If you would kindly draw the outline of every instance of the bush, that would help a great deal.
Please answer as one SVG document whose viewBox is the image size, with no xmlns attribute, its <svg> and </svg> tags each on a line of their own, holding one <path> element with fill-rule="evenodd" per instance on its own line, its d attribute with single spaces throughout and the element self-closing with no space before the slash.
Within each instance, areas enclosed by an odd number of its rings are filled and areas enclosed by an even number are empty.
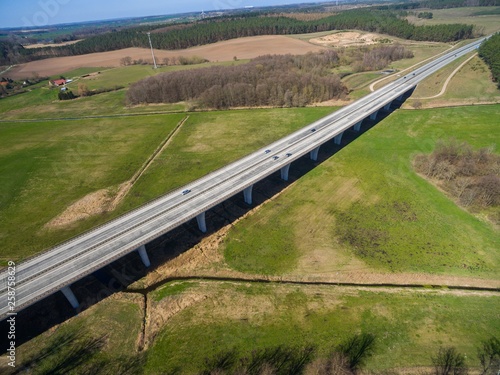
<svg viewBox="0 0 500 375">
<path fill-rule="evenodd" d="M 59 91 L 58 96 L 59 100 L 71 100 L 76 98 L 72 91 L 68 90 L 64 91 Z"/>
<path fill-rule="evenodd" d="M 495 207 L 500 205 L 500 156 L 492 154 L 491 150 L 486 148 L 475 151 L 466 143 L 460 143 L 455 140 L 451 140 L 447 142 L 438 141 L 432 155 L 419 155 L 415 158 L 414 166 L 417 171 L 427 176 L 439 180 L 444 189 L 459 200 L 460 204 L 464 206 Z"/>
<path fill-rule="evenodd" d="M 434 375 L 464 375 L 468 374 L 468 369 L 465 363 L 465 356 L 457 351 L 454 347 L 450 347 L 444 348 L 441 347 L 438 352 L 437 356 L 432 358 L 432 362 L 434 366 Z"/>
<path fill-rule="evenodd" d="M 482 372 L 481 370 L 481 375 L 496 375 L 500 368 L 500 340 L 495 337 L 492 337 L 487 340 L 483 341 L 482 346 L 478 350 L 478 357 L 480 361 Z"/>
</svg>

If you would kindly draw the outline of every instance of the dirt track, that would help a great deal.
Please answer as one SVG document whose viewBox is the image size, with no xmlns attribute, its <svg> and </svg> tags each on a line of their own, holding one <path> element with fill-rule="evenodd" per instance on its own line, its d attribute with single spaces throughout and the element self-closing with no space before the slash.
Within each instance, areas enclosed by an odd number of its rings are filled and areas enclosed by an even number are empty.
<svg viewBox="0 0 500 375">
<path fill-rule="evenodd" d="M 198 56 L 205 58 L 212 62 L 233 60 L 235 56 L 239 59 L 248 59 L 267 54 L 303 54 L 310 52 L 322 51 L 324 47 L 314 45 L 294 38 L 283 36 L 257 36 L 230 40 L 182 50 L 154 50 L 157 61 L 161 62 L 163 58 L 183 56 L 187 57 Z M 9 77 L 13 79 L 20 79 L 32 76 L 35 72 L 42 76 L 49 76 L 62 73 L 82 67 L 115 67 L 120 66 L 120 59 L 129 55 L 133 60 L 143 59 L 149 61 L 152 60 L 150 49 L 141 48 L 128 48 L 115 51 L 83 55 L 54 58 L 31 62 L 14 67 L 9 73 Z"/>
</svg>

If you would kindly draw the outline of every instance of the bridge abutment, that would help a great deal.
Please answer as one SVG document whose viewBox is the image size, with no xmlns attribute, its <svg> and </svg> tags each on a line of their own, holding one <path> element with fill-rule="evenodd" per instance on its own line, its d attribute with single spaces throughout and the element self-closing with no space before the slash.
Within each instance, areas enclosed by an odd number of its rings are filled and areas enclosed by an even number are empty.
<svg viewBox="0 0 500 375">
<path fill-rule="evenodd" d="M 66 286 L 62 288 L 61 291 L 67 299 L 73 308 L 76 309 L 79 307 L 79 303 L 76 297 L 70 287 L 71 286 Z"/>
<path fill-rule="evenodd" d="M 145 266 L 146 267 L 150 267 L 151 264 L 146 250 L 145 245 L 143 245 L 136 249 L 139 254 L 142 261 Z"/>
<path fill-rule="evenodd" d="M 198 225 L 199 228 L 201 232 L 205 233 L 207 232 L 206 219 L 206 212 L 203 212 L 196 217 Z"/>
</svg>

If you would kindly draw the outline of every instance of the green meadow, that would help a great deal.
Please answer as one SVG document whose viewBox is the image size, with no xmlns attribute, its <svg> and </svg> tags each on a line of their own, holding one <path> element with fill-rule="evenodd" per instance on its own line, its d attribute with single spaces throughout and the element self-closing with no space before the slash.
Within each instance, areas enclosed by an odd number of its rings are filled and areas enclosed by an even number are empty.
<svg viewBox="0 0 500 375">
<path fill-rule="evenodd" d="M 331 272 L 352 266 L 352 256 L 367 267 L 384 272 L 421 272 L 439 274 L 485 277 L 498 279 L 500 260 L 500 234 L 493 224 L 480 215 L 474 215 L 459 206 L 433 185 L 413 171 L 412 161 L 416 154 L 432 152 L 436 141 L 453 137 L 460 141 L 466 141 L 476 148 L 496 147 L 499 141 L 498 124 L 500 105 L 492 105 L 409 111 L 401 110 L 392 114 L 366 133 L 294 183 L 293 187 L 262 207 L 259 211 L 237 223 L 228 233 L 223 250 L 228 265 L 239 271 L 262 274 L 303 274 L 307 270 L 313 273 Z M 313 267 L 307 260 L 311 258 L 322 259 Z"/>
<path fill-rule="evenodd" d="M 180 304 L 185 307 L 160 325 L 147 323 L 143 337 L 142 328 L 141 295 L 127 294 L 106 300 L 52 330 L 46 332 L 19 347 L 18 366 L 30 366 L 33 374 L 53 373 L 57 368 L 67 374 L 93 373 L 106 374 L 190 374 L 201 373 L 222 353 L 233 353 L 238 358 L 248 358 L 256 351 L 282 346 L 295 348 L 314 347 L 313 358 L 325 358 L 336 345 L 357 333 L 369 333 L 375 336 L 373 355 L 366 359 L 363 369 L 371 373 L 385 373 L 399 369 L 429 370 L 432 365 L 431 359 L 441 347 L 452 346 L 465 355 L 467 366 L 478 369 L 477 350 L 483 341 L 500 334 L 498 319 L 499 300 L 496 295 L 461 291 L 459 296 L 451 291 L 435 289 L 406 290 L 399 288 L 391 290 L 327 286 L 309 286 L 231 282 L 209 282 L 201 280 L 188 282 L 172 282 L 149 294 L 149 319 L 156 320 Z M 314 374 L 313 367 L 306 367 L 306 374 Z M 144 337 L 147 343 L 146 347 L 141 346 Z"/>
</svg>

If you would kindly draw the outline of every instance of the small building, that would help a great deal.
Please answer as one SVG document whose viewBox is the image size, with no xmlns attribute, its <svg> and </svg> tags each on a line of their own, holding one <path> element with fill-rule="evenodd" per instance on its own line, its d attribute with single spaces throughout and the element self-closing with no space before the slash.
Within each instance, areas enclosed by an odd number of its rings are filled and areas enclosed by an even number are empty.
<svg viewBox="0 0 500 375">
<path fill-rule="evenodd" d="M 63 86 L 67 83 L 66 79 L 59 79 L 55 80 L 49 81 L 49 85 L 53 87 L 58 87 Z"/>
</svg>

